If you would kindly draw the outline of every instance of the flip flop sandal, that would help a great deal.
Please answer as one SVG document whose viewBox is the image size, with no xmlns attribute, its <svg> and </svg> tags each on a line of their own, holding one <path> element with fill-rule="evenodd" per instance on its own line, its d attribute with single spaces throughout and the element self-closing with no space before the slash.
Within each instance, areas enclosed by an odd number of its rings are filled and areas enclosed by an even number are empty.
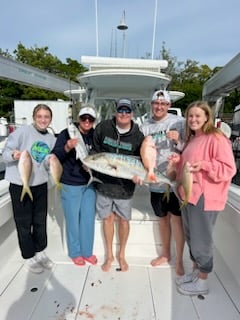
<svg viewBox="0 0 240 320">
<path fill-rule="evenodd" d="M 87 257 L 82 258 L 87 262 L 93 265 L 96 265 L 98 261 L 96 256 L 95 255 L 91 255 L 93 256 Z"/>
<path fill-rule="evenodd" d="M 75 257 L 77 258 L 72 258 L 72 260 L 74 263 L 75 264 L 80 266 L 84 266 L 85 264 L 84 258 L 82 257 Z"/>
</svg>

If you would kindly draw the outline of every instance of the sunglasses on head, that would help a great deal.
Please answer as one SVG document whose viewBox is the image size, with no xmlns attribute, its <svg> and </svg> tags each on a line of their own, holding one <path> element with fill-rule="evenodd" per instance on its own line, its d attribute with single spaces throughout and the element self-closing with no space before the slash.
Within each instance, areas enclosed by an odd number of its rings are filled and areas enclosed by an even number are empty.
<svg viewBox="0 0 240 320">
<path fill-rule="evenodd" d="M 125 112 L 126 114 L 130 114 L 132 111 L 128 108 L 119 108 L 118 107 L 117 112 L 121 114 Z"/>
<path fill-rule="evenodd" d="M 92 116 L 86 115 L 82 115 L 81 117 L 80 115 L 80 120 L 84 122 L 89 121 L 90 122 L 94 122 L 95 120 Z"/>
</svg>

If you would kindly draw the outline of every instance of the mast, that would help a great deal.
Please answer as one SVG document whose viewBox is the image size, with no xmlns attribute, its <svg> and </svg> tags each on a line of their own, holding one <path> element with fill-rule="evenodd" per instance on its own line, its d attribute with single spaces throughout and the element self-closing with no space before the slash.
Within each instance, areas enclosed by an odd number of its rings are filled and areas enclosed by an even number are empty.
<svg viewBox="0 0 240 320">
<path fill-rule="evenodd" d="M 100 55 L 99 54 L 99 50 L 98 46 L 99 48 L 98 39 L 99 35 L 98 34 L 98 7 L 97 0 L 95 0 L 95 11 L 96 27 L 96 56 Z"/>
<path fill-rule="evenodd" d="M 124 59 L 125 55 L 125 51 L 126 49 L 125 38 L 126 40 L 125 30 L 129 29 L 128 28 L 128 27 L 125 21 L 125 9 L 123 12 L 122 21 L 121 19 L 119 26 L 118 24 L 117 29 L 122 30 L 123 32 L 123 37 L 122 52 L 122 56 Z"/>
<path fill-rule="evenodd" d="M 155 4 L 154 19 L 153 34 L 152 49 L 152 54 L 151 58 L 153 59 L 154 56 L 155 42 L 156 26 L 157 16 L 157 4 L 158 0 L 155 0 Z"/>
</svg>

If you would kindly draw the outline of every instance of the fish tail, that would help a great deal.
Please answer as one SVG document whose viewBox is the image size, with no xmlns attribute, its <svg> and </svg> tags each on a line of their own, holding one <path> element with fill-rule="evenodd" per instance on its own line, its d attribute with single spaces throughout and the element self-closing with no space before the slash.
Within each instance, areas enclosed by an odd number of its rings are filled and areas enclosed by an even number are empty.
<svg viewBox="0 0 240 320">
<path fill-rule="evenodd" d="M 56 184 L 56 189 L 59 191 L 63 189 L 62 183 L 58 182 Z"/>
<path fill-rule="evenodd" d="M 87 184 L 88 187 L 91 183 L 95 182 L 102 183 L 103 183 L 101 180 L 92 176 L 90 176 L 90 178 Z"/>
<path fill-rule="evenodd" d="M 101 180 L 93 176 L 92 172 L 89 168 L 89 172 L 88 170 L 90 177 L 90 178 L 87 184 L 88 187 L 92 182 L 94 182 L 94 181 L 99 183 L 103 183 Z"/>
<path fill-rule="evenodd" d="M 31 200 L 33 201 L 33 196 L 31 191 L 29 187 L 30 186 L 23 186 L 22 192 L 21 194 L 20 201 L 22 202 L 25 195 L 26 194 L 28 194 Z"/>
<path fill-rule="evenodd" d="M 170 186 L 168 185 L 165 191 L 162 199 L 164 200 L 165 198 L 167 202 L 167 204 L 170 200 Z"/>
<path fill-rule="evenodd" d="M 180 206 L 180 210 L 187 206 L 188 201 L 186 199 L 183 201 L 182 202 Z"/>
<path fill-rule="evenodd" d="M 182 208 L 186 207 L 189 201 L 190 195 L 188 191 L 189 190 L 184 190 L 185 196 L 184 195 L 184 200 L 183 200 L 180 208 L 182 209 Z"/>
</svg>

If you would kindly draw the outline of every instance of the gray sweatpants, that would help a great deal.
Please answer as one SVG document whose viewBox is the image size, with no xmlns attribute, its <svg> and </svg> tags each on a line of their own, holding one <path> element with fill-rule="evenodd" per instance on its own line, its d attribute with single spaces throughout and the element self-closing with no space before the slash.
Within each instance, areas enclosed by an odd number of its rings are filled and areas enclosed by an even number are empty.
<svg viewBox="0 0 240 320">
<path fill-rule="evenodd" d="M 213 237 L 212 239 L 213 230 L 219 211 L 204 211 L 204 196 L 202 195 L 196 205 L 189 204 L 188 203 L 186 207 L 182 208 L 182 218 L 185 237 L 187 243 L 189 248 L 191 260 L 197 264 L 198 268 L 201 272 L 208 273 L 212 272 L 213 266 Z"/>
</svg>

